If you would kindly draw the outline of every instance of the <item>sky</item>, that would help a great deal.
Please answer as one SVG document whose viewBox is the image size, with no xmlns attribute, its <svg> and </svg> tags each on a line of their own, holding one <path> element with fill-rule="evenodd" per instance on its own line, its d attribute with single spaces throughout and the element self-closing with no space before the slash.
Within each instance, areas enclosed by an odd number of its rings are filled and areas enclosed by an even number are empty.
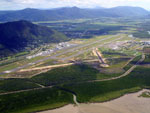
<svg viewBox="0 0 150 113">
<path fill-rule="evenodd" d="M 71 7 L 76 6 L 82 8 L 88 8 L 103 7 L 107 7 L 107 8 L 119 6 L 137 6 L 142 7 L 148 10 L 150 10 L 149 3 L 150 5 L 150 0 L 0 0 L 0 10 L 15 10 L 27 8 L 35 8 L 46 9 L 62 7 Z"/>
</svg>

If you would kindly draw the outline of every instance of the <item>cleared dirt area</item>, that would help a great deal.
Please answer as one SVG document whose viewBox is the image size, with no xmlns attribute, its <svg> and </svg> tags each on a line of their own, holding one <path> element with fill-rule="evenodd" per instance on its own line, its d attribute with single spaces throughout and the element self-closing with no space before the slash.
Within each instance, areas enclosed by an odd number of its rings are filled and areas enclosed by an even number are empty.
<svg viewBox="0 0 150 113">
<path fill-rule="evenodd" d="M 120 98 L 107 102 L 102 103 L 88 104 L 81 104 L 78 106 L 68 105 L 64 107 L 53 110 L 45 111 L 39 113 L 149 113 L 150 109 L 150 98 L 148 98 L 138 97 L 144 92 L 149 90 L 143 89 L 145 90 L 140 91 L 136 93 L 128 94 Z"/>
<path fill-rule="evenodd" d="M 18 72 L 23 72 L 32 71 L 39 70 L 50 69 L 54 68 L 67 66 L 72 65 L 74 64 L 72 63 L 69 63 L 67 64 L 54 65 L 48 66 L 33 68 L 31 69 L 23 69 Z"/>
<path fill-rule="evenodd" d="M 94 50 L 92 51 L 94 56 L 97 56 L 99 60 L 101 68 L 102 67 L 109 67 L 109 66 L 106 61 L 106 60 L 98 49 L 99 48 L 94 48 L 96 49 L 92 49 Z"/>
</svg>

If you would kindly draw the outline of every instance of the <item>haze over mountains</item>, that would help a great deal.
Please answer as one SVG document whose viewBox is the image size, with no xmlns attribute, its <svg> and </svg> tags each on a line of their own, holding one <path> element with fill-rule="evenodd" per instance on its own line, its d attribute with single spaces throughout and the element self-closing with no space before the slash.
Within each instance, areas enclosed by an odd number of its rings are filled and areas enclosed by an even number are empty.
<svg viewBox="0 0 150 113">
<path fill-rule="evenodd" d="M 34 9 L 29 8 L 21 10 L 11 11 L 0 11 L 0 21 L 10 21 L 21 20 L 38 21 L 44 21 L 57 20 L 72 19 L 87 18 L 91 18 L 108 17 L 130 17 L 141 16 L 145 16 L 150 14 L 150 12 L 142 8 L 138 7 L 122 6 L 118 6 L 120 7 L 108 8 L 103 8 L 87 9 L 83 9 L 76 7 L 68 7 L 53 9 L 46 10 Z"/>
</svg>

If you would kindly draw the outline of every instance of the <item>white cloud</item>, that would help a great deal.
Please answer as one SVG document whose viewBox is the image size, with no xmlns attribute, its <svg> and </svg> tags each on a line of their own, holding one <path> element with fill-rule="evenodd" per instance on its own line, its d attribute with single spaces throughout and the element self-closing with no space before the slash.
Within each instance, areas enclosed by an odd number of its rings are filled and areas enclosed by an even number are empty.
<svg viewBox="0 0 150 113">
<path fill-rule="evenodd" d="M 10 3 L 11 3 L 24 4 L 28 4 L 33 3 L 37 0 L 2 0 Z"/>
<path fill-rule="evenodd" d="M 30 4 L 35 3 L 35 0 L 20 0 L 22 1 L 18 0 L 22 3 L 25 4 Z"/>
<path fill-rule="evenodd" d="M 0 0 L 0 6 L 1 6 L 0 9 L 6 9 L 6 8 L 8 9 L 13 8 L 18 9 L 27 7 L 40 8 L 52 8 L 61 7 L 70 6 L 87 7 L 94 7 L 98 6 L 107 7 L 124 6 L 122 5 L 127 6 L 140 6 L 145 8 L 149 8 L 150 0 Z M 5 5 L 5 7 L 3 6 L 2 5 Z M 7 7 L 8 6 L 10 7 Z"/>
</svg>

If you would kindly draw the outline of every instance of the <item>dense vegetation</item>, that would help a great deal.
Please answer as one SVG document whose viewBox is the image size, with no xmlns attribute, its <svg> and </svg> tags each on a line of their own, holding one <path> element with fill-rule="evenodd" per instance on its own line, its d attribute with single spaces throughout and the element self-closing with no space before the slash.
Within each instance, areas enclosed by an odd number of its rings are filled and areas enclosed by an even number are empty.
<svg viewBox="0 0 150 113">
<path fill-rule="evenodd" d="M 74 92 L 76 92 L 77 96 L 79 102 L 99 102 L 111 100 L 111 99 L 116 98 L 125 94 L 126 93 L 130 92 L 134 92 L 140 89 L 145 88 L 149 88 L 150 86 L 150 81 L 149 83 L 150 78 L 150 74 L 149 76 L 150 71 L 149 68 L 137 67 L 132 73 L 125 77 L 115 80 L 108 81 L 102 82 L 84 83 L 79 84 L 75 84 L 71 86 L 64 86 L 65 88 L 70 90 Z"/>
<path fill-rule="evenodd" d="M 44 85 L 53 85 L 60 84 L 75 83 L 77 82 L 89 80 L 96 79 L 96 74 L 99 73 L 96 69 L 93 69 L 93 68 L 86 65 L 74 65 L 72 66 L 57 68 L 45 73 L 43 73 L 32 78 L 33 81 Z"/>
<path fill-rule="evenodd" d="M 0 96 L 0 112 L 3 113 L 15 113 L 13 112 L 18 113 L 25 113 L 29 112 L 38 111 L 42 110 L 55 108 L 60 107 L 73 102 L 72 98 L 73 98 L 71 93 L 68 93 L 63 91 L 56 88 L 53 88 L 49 89 L 45 89 L 32 91 L 19 93 L 6 95 Z"/>
<path fill-rule="evenodd" d="M 107 74 L 99 72 L 98 70 L 93 68 L 93 67 L 83 64 L 79 65 L 74 65 L 66 67 L 57 68 L 52 70 L 45 73 L 40 74 L 30 79 L 34 82 L 48 86 L 48 85 L 52 85 L 69 84 L 73 84 L 78 82 L 82 82 L 86 81 L 99 79 L 110 78 L 115 76 L 119 76 L 120 74 L 121 73 L 117 74 Z"/>
<path fill-rule="evenodd" d="M 0 93 L 12 91 L 16 91 L 20 90 L 31 89 L 39 87 L 39 86 L 34 83 L 33 83 L 26 79 L 8 79 L 4 80 L 0 80 Z"/>
<path fill-rule="evenodd" d="M 64 35 L 58 32 L 47 27 L 41 26 L 36 25 L 31 23 L 27 21 L 22 20 L 22 21 L 9 22 L 7 23 L 0 24 L 0 57 L 1 55 L 5 56 L 8 55 L 9 51 L 14 52 L 22 51 L 26 50 L 30 50 L 43 44 L 50 43 L 58 42 L 67 40 L 67 37 Z"/>
<path fill-rule="evenodd" d="M 79 82 L 85 82 L 85 81 L 101 79 L 115 77 L 113 76 L 118 76 L 122 73 L 114 74 L 110 74 L 112 73 L 107 74 L 99 72 L 98 70 L 88 65 L 84 64 L 79 64 L 81 65 L 74 65 L 66 67 L 62 67 L 54 69 L 51 70 L 45 73 L 42 73 L 34 77 L 26 79 L 19 79 L 21 78 L 12 79 L 0 80 L 0 93 L 5 92 L 15 91 L 27 89 L 31 89 L 33 88 L 40 87 L 35 83 L 38 83 L 46 86 L 55 85 L 60 86 L 58 85 L 67 84 L 73 84 Z"/>
<path fill-rule="evenodd" d="M 139 24 L 137 28 L 137 31 L 134 33 L 132 34 L 136 37 L 141 38 L 150 38 L 150 22 L 146 22 Z"/>
<path fill-rule="evenodd" d="M 100 35 L 109 34 L 113 31 L 113 32 L 116 31 L 122 30 L 126 28 L 125 26 L 121 25 L 112 25 L 102 24 L 98 21 L 100 21 L 100 19 L 96 19 L 93 23 L 93 21 L 89 19 L 90 20 L 86 20 L 83 22 L 84 21 L 78 22 L 51 22 L 53 23 L 49 22 L 50 23 L 46 22 L 41 22 L 40 24 L 40 22 L 37 24 L 47 26 L 58 31 L 63 33 L 67 36 L 71 38 L 90 38 L 96 35 Z"/>
<path fill-rule="evenodd" d="M 48 88 L 40 90 L 35 90 L 27 92 L 21 93 L 12 94 L 0 96 L 0 111 L 4 113 L 16 112 L 20 112 L 24 113 L 29 112 L 42 110 L 46 109 L 50 109 L 62 106 L 69 103 L 72 103 L 72 94 L 67 91 L 74 92 L 77 94 L 77 98 L 79 102 L 98 102 L 107 101 L 121 96 L 127 93 L 137 91 L 143 88 L 149 88 L 150 86 L 149 80 L 150 78 L 149 74 L 150 72 L 149 68 L 137 67 L 132 73 L 125 77 L 119 79 L 101 82 L 95 82 L 91 83 L 83 82 L 77 84 L 77 83 L 66 85 L 68 84 L 63 85 L 59 85 L 57 86 L 61 86 L 59 89 L 55 88 Z"/>
</svg>

